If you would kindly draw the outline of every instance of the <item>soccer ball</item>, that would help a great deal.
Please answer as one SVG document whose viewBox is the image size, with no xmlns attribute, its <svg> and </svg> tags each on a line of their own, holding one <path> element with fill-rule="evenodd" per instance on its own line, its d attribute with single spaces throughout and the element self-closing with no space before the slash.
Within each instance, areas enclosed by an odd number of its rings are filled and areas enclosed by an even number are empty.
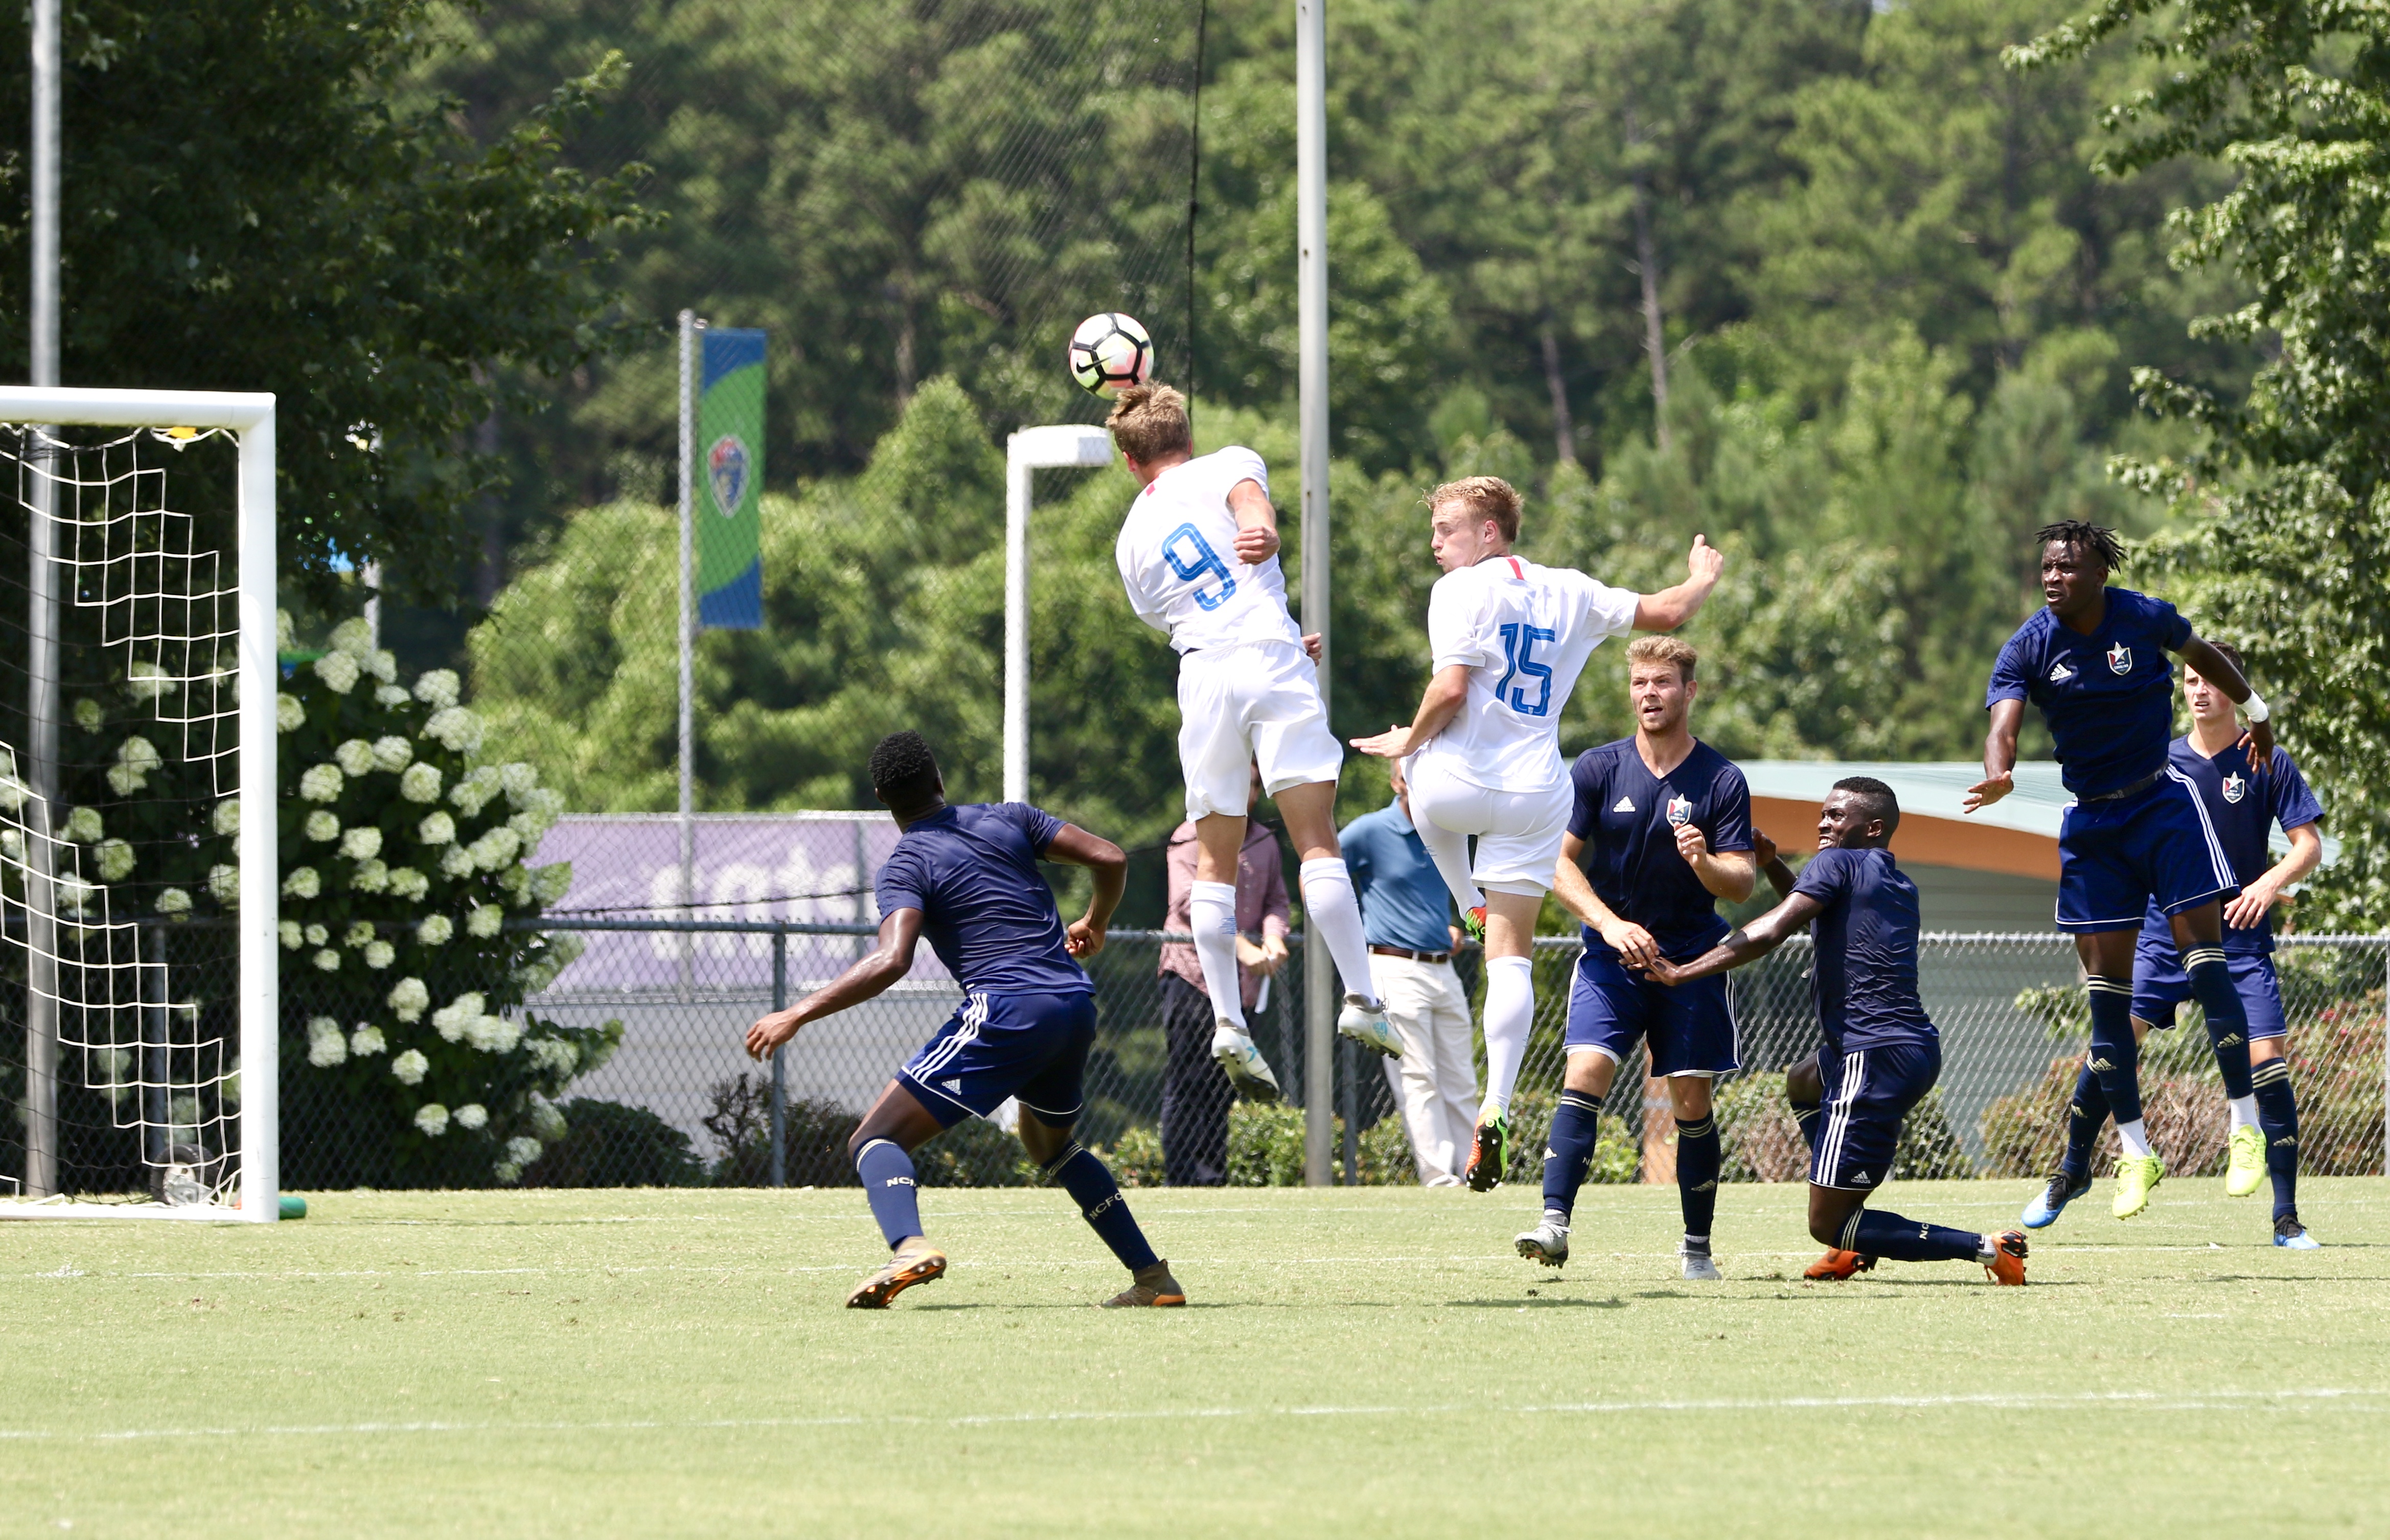
<svg viewBox="0 0 2390 1540">
<path fill-rule="evenodd" d="M 1151 373 L 1152 343 L 1145 328 L 1135 318 L 1121 313 L 1103 313 L 1086 319 L 1074 331 L 1066 353 L 1071 374 L 1083 388 L 1100 396 L 1111 396 L 1126 388 L 1145 382 Z"/>
</svg>

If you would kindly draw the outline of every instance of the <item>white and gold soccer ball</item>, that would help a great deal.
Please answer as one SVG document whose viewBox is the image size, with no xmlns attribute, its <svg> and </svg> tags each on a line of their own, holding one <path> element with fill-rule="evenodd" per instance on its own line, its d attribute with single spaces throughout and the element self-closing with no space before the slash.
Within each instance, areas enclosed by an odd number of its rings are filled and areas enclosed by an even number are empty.
<svg viewBox="0 0 2390 1540">
<path fill-rule="evenodd" d="M 1073 377 L 1084 389 L 1108 398 L 1127 388 L 1144 382 L 1150 377 L 1153 349 L 1150 335 L 1137 320 L 1122 313 L 1105 313 L 1088 317 L 1077 327 L 1067 347 L 1067 360 Z"/>
</svg>

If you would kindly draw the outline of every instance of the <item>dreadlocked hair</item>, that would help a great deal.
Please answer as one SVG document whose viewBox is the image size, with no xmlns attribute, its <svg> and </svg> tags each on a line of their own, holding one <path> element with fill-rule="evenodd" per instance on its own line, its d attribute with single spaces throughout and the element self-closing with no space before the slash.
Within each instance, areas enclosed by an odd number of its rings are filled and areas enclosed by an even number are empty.
<svg viewBox="0 0 2390 1540">
<path fill-rule="evenodd" d="M 905 730 L 884 737 L 872 751 L 868 767 L 872 786 L 889 806 L 899 809 L 919 806 L 933 797 L 941 781 L 938 767 L 928 743 L 917 731 Z"/>
<path fill-rule="evenodd" d="M 2126 560 L 2125 552 L 2114 530 L 2086 520 L 2069 520 L 2046 525 L 2036 532 L 2037 542 L 2044 544 L 2056 543 L 2074 550 L 2094 556 L 2112 572 L 2123 570 Z"/>
</svg>

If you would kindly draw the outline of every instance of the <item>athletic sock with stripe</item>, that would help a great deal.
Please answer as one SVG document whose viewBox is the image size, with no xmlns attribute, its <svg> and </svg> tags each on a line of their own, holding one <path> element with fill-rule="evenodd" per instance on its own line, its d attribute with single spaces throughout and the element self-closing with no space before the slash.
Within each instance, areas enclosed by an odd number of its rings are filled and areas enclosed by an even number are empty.
<svg viewBox="0 0 2390 1540">
<path fill-rule="evenodd" d="M 2231 980 L 2226 956 L 2220 946 L 2201 944 L 2183 951 L 2182 961 L 2193 995 L 2202 1006 L 2211 1044 L 2228 1100 L 2238 1102 L 2252 1096 L 2251 1063 L 2245 1008 Z"/>
<path fill-rule="evenodd" d="M 1704 1115 L 1702 1119 L 1677 1123 L 1677 1176 L 1686 1236 L 1706 1237 L 1711 1233 L 1716 1200 L 1717 1181 L 1722 1162 L 1722 1144 L 1714 1117 Z"/>
<path fill-rule="evenodd" d="M 1042 1168 L 1045 1174 L 1063 1187 L 1078 1204 L 1083 1216 L 1122 1264 L 1135 1273 L 1158 1260 L 1128 1207 L 1114 1178 L 1101 1160 L 1074 1141 Z"/>
<path fill-rule="evenodd" d="M 2077 1184 L 2089 1178 L 2096 1144 L 2110 1111 L 2104 1090 L 2088 1061 L 2079 1070 L 2075 1089 L 2069 1104 L 2064 1151 L 2060 1169 Z"/>
<path fill-rule="evenodd" d="M 1844 1224 L 1839 1242 L 1841 1249 L 1871 1256 L 1905 1261 L 1947 1261 L 1982 1260 L 1982 1237 L 1975 1233 L 1914 1221 L 1888 1212 L 1861 1209 Z"/>
<path fill-rule="evenodd" d="M 919 1210 L 916 1168 L 909 1154 L 889 1139 L 874 1139 L 855 1155 L 855 1169 L 872 1212 L 892 1251 L 905 1238 L 923 1234 Z"/>
<path fill-rule="evenodd" d="M 1551 1122 L 1545 1151 L 1543 1198 L 1547 1219 L 1556 1216 L 1564 1228 L 1573 1214 L 1574 1201 L 1585 1179 L 1596 1147 L 1600 1108 L 1598 1100 L 1587 1093 L 1563 1089 Z"/>
<path fill-rule="evenodd" d="M 2259 1124 L 2267 1142 L 2267 1163 L 2271 1180 L 2275 1218 L 2295 1215 L 2298 1155 L 2298 1112 L 2289 1068 L 2285 1059 L 2274 1059 L 2255 1067 L 2252 1076 Z"/>
</svg>

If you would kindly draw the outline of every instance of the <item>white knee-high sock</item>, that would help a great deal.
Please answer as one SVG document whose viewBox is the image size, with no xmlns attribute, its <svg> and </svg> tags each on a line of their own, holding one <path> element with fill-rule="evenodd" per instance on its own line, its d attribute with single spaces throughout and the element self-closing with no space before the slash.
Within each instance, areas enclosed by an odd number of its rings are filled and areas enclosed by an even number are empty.
<svg viewBox="0 0 2390 1540">
<path fill-rule="evenodd" d="M 1308 923 L 1317 928 L 1326 943 L 1346 993 L 1376 1003 L 1362 917 L 1349 873 L 1341 856 L 1304 861 L 1298 871 Z"/>
<path fill-rule="evenodd" d="M 1190 927 L 1206 988 L 1216 1019 L 1231 1022 L 1240 1032 L 1247 1029 L 1242 1008 L 1236 948 L 1238 935 L 1235 885 L 1198 879 L 1191 884 L 1189 903 Z"/>
<path fill-rule="evenodd" d="M 1445 828 L 1422 813 L 1413 823 L 1422 843 L 1463 913 L 1484 905 L 1484 893 L 1475 886 L 1471 875 L 1467 836 Z"/>
<path fill-rule="evenodd" d="M 1488 1064 L 1484 1117 L 1506 1116 L 1525 1053 L 1533 1022 L 1534 996 L 1530 957 L 1499 957 L 1487 959 L 1484 1025 Z"/>
</svg>

